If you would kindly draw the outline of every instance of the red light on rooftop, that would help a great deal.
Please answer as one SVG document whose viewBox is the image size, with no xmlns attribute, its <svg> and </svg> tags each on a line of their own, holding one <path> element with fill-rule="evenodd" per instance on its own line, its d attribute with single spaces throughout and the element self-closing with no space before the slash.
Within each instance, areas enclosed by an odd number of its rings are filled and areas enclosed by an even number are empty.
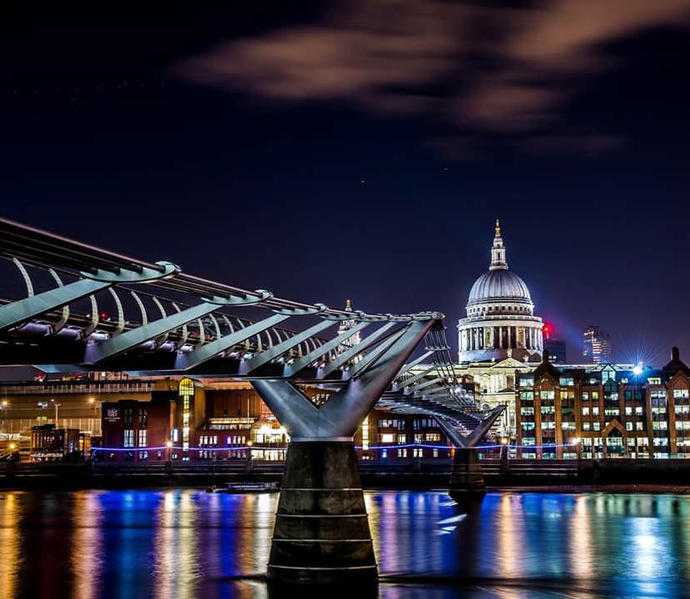
<svg viewBox="0 0 690 599">
<path fill-rule="evenodd" d="M 548 340 L 553 332 L 553 326 L 549 323 L 544 323 L 542 327 L 543 336 Z"/>
</svg>

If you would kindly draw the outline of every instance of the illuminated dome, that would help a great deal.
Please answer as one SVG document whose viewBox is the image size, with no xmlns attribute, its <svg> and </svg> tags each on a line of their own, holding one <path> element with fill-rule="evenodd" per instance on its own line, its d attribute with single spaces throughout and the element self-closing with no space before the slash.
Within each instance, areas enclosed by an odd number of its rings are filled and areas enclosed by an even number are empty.
<svg viewBox="0 0 690 599">
<path fill-rule="evenodd" d="M 469 307 L 476 304 L 499 302 L 503 300 L 531 305 L 532 301 L 528 288 L 522 279 L 518 276 L 505 268 L 492 270 L 481 275 L 475 282 L 471 289 L 467 306 Z"/>
<path fill-rule="evenodd" d="M 497 219 L 491 254 L 490 270 L 478 277 L 471 289 L 466 307 L 467 317 L 460 320 L 458 324 L 459 342 L 459 362 L 495 361 L 511 357 L 521 360 L 538 358 L 543 347 L 542 319 L 534 314 L 534 307 L 528 287 L 520 277 L 509 270 L 500 225 Z"/>
</svg>

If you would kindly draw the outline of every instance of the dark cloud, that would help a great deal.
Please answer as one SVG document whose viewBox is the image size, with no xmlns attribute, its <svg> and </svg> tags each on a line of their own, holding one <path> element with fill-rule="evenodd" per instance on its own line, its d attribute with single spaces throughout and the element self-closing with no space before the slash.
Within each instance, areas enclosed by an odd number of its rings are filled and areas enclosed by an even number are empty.
<svg viewBox="0 0 690 599">
<path fill-rule="evenodd" d="M 453 128 L 448 137 L 468 139 L 477 134 L 519 137 L 510 144 L 530 151 L 577 147 L 588 148 L 593 153 L 620 146 L 621 139 L 603 131 L 594 134 L 562 129 L 561 116 L 571 100 L 580 92 L 582 79 L 610 68 L 614 62 L 606 53 L 606 45 L 649 28 L 685 23 L 690 13 L 690 0 L 552 0 L 527 8 L 499 8 L 428 0 L 413 2 L 381 1 L 356 3 L 333 13 L 320 24 L 287 28 L 256 37 L 226 43 L 176 66 L 176 72 L 187 80 L 282 101 L 342 101 L 376 113 L 429 115 Z"/>
</svg>

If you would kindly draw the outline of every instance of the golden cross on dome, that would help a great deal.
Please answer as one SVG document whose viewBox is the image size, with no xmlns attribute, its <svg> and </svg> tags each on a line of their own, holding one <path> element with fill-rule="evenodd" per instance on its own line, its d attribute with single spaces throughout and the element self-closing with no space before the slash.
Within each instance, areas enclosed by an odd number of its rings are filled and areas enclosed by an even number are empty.
<svg viewBox="0 0 690 599">
<path fill-rule="evenodd" d="M 501 232 L 499 219 L 497 217 L 496 221 L 495 230 L 495 236 L 497 237 L 501 237 Z"/>
</svg>

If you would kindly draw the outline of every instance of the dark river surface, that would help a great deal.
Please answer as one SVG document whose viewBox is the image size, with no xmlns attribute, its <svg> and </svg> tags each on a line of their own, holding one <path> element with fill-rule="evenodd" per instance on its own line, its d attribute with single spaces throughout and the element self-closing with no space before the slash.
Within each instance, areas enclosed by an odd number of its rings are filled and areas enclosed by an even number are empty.
<svg viewBox="0 0 690 599">
<path fill-rule="evenodd" d="M 424 597 L 436 598 L 457 597 L 535 598 L 548 597 L 690 597 L 690 496 L 592 493 L 575 494 L 499 492 L 487 494 L 480 503 L 462 507 L 441 492 L 368 491 L 366 496 L 380 575 L 378 596 L 389 598 Z M 209 494 L 201 490 L 84 491 L 64 493 L 0 492 L 0 597 L 122 597 L 274 597 L 263 580 L 270 548 L 277 494 Z M 334 589 L 337 596 L 348 589 Z"/>
</svg>

